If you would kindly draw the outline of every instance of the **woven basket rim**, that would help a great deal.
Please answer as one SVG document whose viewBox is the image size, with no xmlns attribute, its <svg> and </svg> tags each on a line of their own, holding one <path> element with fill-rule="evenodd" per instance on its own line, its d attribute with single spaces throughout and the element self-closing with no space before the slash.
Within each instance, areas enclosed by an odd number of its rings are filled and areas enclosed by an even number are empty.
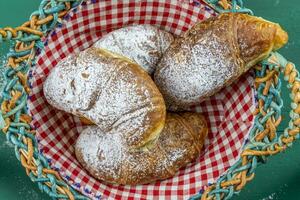
<svg viewBox="0 0 300 200">
<path fill-rule="evenodd" d="M 54 170 L 52 170 L 40 152 L 36 152 L 36 142 L 34 136 L 34 131 L 29 126 L 31 119 L 27 115 L 23 103 L 26 105 L 26 99 L 29 88 L 26 82 L 27 79 L 26 74 L 31 64 L 34 64 L 34 56 L 40 44 L 39 42 L 43 34 L 54 28 L 55 23 L 69 12 L 72 8 L 75 9 L 81 2 L 69 0 L 65 1 L 57 1 L 51 5 L 46 2 L 42 1 L 41 6 L 45 12 L 42 16 L 40 12 L 34 12 L 30 21 L 15 29 L 11 28 L 0 29 L 0 42 L 4 39 L 8 40 L 14 39 L 22 42 L 16 44 L 15 50 L 8 54 L 8 62 L 5 74 L 7 81 L 1 99 L 1 108 L 0 123 L 2 130 L 6 134 L 8 141 L 17 146 L 17 157 L 25 168 L 28 175 L 34 180 L 39 180 L 40 177 L 48 177 L 48 181 L 42 181 L 44 186 L 42 190 L 55 198 L 86 199 L 67 185 Z M 242 189 L 248 181 L 252 180 L 257 163 L 266 156 L 276 154 L 286 149 L 297 137 L 299 131 L 297 126 L 300 124 L 297 107 L 298 103 L 298 96 L 296 100 L 295 98 L 300 86 L 299 82 L 297 81 L 298 75 L 295 65 L 289 62 L 278 53 L 272 53 L 270 57 L 262 62 L 255 68 L 257 79 L 258 91 L 261 95 L 258 99 L 259 103 L 259 107 L 256 112 L 256 121 L 257 125 L 251 131 L 251 137 L 249 142 L 241 156 L 241 159 L 232 167 L 228 171 L 227 176 L 223 176 L 214 184 L 210 186 L 204 191 L 195 195 L 192 199 L 230 198 L 235 193 L 231 191 L 238 191 Z M 281 83 L 278 76 L 282 70 L 288 83 L 288 88 L 293 90 L 291 96 L 293 101 L 291 115 L 292 120 L 288 127 L 282 135 L 277 135 L 276 129 L 281 121 L 281 109 L 282 105 L 277 108 L 269 106 L 266 111 L 262 102 L 268 95 L 275 95 L 270 92 L 270 87 L 279 92 Z M 245 8 L 240 0 L 222 1 L 207 0 L 198 2 L 205 2 L 220 13 L 229 11 L 252 13 L 250 9 Z M 49 24 L 49 26 L 42 27 L 43 32 L 36 29 L 43 24 Z M 21 44 L 27 41 L 33 41 L 28 45 Z M 38 20 L 41 15 L 44 20 Z M 277 104 L 281 99 L 273 102 Z M 94 0 L 89 0 L 89 2 L 97 2 Z M 229 4 L 224 5 L 225 1 Z M 225 9 L 226 5 L 230 6 Z"/>
</svg>

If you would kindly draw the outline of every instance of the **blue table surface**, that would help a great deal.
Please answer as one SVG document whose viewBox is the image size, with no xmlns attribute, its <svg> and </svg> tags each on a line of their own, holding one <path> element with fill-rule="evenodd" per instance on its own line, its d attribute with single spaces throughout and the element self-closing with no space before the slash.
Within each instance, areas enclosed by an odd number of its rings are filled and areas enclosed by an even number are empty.
<svg viewBox="0 0 300 200">
<path fill-rule="evenodd" d="M 239 196 L 232 198 L 235 200 L 292 200 L 296 200 L 300 199 L 300 158 L 299 154 L 300 150 L 300 143 L 297 141 L 292 147 L 282 154 L 270 157 L 266 165 L 258 167 L 255 179 L 248 184 L 242 191 Z M 253 10 L 256 15 L 261 16 L 272 21 L 280 23 L 289 33 L 290 39 L 288 45 L 279 52 L 299 66 L 300 66 L 300 7 L 299 0 L 250 0 L 245 0 L 246 5 Z M 7 143 L 4 134 L 0 138 L 0 200 L 15 200 L 19 199 L 30 200 L 47 200 L 51 198 L 40 192 L 36 183 L 32 183 L 26 175 L 24 170 L 16 159 L 13 146 Z M 38 9 L 39 1 L 33 0 L 21 1 L 23 0 L 11 1 L 0 0 L 0 27 L 11 26 L 17 26 L 24 22 L 30 16 L 31 12 Z M 283 112 L 285 119 L 279 129 L 280 133 L 287 125 L 289 108 L 288 93 L 285 86 L 282 93 L 285 101 Z M 0 47 L 0 60 L 7 51 L 7 46 L 2 44 Z"/>
</svg>

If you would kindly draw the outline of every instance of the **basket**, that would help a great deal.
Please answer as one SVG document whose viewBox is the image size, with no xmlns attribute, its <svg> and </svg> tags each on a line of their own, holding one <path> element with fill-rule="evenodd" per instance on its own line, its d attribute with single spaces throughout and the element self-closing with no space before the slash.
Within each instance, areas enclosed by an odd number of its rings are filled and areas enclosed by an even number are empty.
<svg viewBox="0 0 300 200">
<path fill-rule="evenodd" d="M 300 121 L 299 116 L 300 108 L 298 104 L 300 97 L 299 89 L 300 85 L 298 73 L 294 65 L 275 52 L 267 59 L 255 66 L 253 71 L 241 78 L 229 87 L 199 105 L 190 109 L 203 113 L 209 122 L 210 134 L 206 142 L 206 150 L 196 162 L 183 169 L 172 179 L 148 185 L 133 187 L 109 185 L 102 184 L 92 178 L 73 160 L 72 147 L 78 133 L 82 128 L 82 124 L 77 118 L 56 110 L 47 105 L 41 93 L 41 88 L 43 81 L 51 69 L 56 65 L 58 60 L 73 52 L 87 48 L 103 35 L 115 29 L 129 24 L 140 23 L 148 23 L 156 25 L 175 34 L 185 31 L 195 22 L 223 12 L 244 12 L 252 14 L 251 10 L 244 7 L 241 1 L 237 0 L 228 1 L 224 0 L 195 1 L 179 0 L 135 0 L 118 3 L 111 1 L 90 0 L 82 2 L 69 0 L 42 1 L 39 10 L 32 14 L 29 21 L 16 28 L 8 28 L 0 29 L 0 40 L 13 40 L 12 49 L 7 55 L 8 60 L 2 74 L 0 126 L 8 141 L 15 146 L 17 158 L 24 167 L 31 180 L 38 183 L 39 188 L 55 199 L 217 199 L 228 199 L 239 192 L 253 177 L 257 165 L 264 162 L 267 156 L 276 154 L 286 149 L 298 137 Z M 281 121 L 281 109 L 284 103 L 280 95 L 281 82 L 278 77 L 282 72 L 285 76 L 292 100 L 289 126 L 281 135 L 275 131 Z M 225 99 L 226 103 L 219 99 Z"/>
</svg>

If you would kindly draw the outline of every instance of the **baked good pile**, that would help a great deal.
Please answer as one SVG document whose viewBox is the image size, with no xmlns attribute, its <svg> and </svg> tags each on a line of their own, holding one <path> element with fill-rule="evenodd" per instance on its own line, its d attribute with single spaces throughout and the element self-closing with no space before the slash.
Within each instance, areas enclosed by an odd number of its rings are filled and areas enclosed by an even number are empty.
<svg viewBox="0 0 300 200">
<path fill-rule="evenodd" d="M 78 160 L 91 176 L 108 183 L 127 185 L 144 184 L 169 178 L 175 175 L 179 169 L 199 158 L 208 130 L 206 122 L 201 114 L 188 111 L 191 106 L 215 94 L 238 78 L 256 64 L 267 57 L 271 51 L 281 48 L 288 40 L 287 34 L 279 25 L 254 16 L 236 13 L 226 13 L 195 24 L 190 30 L 179 36 L 175 36 L 154 26 L 148 25 L 135 25 L 116 30 L 103 37 L 91 47 L 81 52 L 69 55 L 58 63 L 56 67 L 51 71 L 43 86 L 43 91 L 48 103 L 54 107 L 79 117 L 87 126 L 80 134 L 75 145 L 75 153 Z"/>
</svg>

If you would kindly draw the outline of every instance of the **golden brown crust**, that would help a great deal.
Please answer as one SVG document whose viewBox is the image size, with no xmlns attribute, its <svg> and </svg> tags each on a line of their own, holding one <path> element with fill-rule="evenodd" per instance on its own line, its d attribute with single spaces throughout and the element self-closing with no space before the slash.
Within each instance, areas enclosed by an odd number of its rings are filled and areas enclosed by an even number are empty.
<svg viewBox="0 0 300 200">
<path fill-rule="evenodd" d="M 203 116 L 197 113 L 183 113 L 179 114 L 171 113 L 167 113 L 166 124 L 158 139 L 151 149 L 135 150 L 128 148 L 122 139 L 118 137 L 119 133 L 110 133 L 106 134 L 101 132 L 97 127 L 90 127 L 82 132 L 78 139 L 75 147 L 76 157 L 86 170 L 94 177 L 109 183 L 113 183 L 125 185 L 129 185 L 144 184 L 172 177 L 177 173 L 179 169 L 185 166 L 196 159 L 200 154 L 204 141 L 208 131 L 206 122 Z"/>
<path fill-rule="evenodd" d="M 179 38 L 177 38 L 165 53 L 158 66 L 154 76 L 157 85 L 164 96 L 168 109 L 172 111 L 186 110 L 192 105 L 204 100 L 208 97 L 214 94 L 224 87 L 230 84 L 257 62 L 267 57 L 272 50 L 282 47 L 287 41 L 287 34 L 283 31 L 279 25 L 267 21 L 253 16 L 237 13 L 225 13 L 197 24 Z"/>
<path fill-rule="evenodd" d="M 86 118 L 82 117 L 79 117 L 80 121 L 85 125 L 95 125 L 95 123 Z"/>
<path fill-rule="evenodd" d="M 258 17 L 251 16 L 244 14 L 235 14 L 236 17 L 234 18 L 237 29 L 237 40 L 240 51 L 240 56 L 244 61 L 246 65 L 245 71 L 247 70 L 261 60 L 265 58 L 269 55 L 272 50 L 276 50 L 282 46 L 287 43 L 288 37 L 287 33 L 277 24 L 270 22 Z"/>
</svg>

